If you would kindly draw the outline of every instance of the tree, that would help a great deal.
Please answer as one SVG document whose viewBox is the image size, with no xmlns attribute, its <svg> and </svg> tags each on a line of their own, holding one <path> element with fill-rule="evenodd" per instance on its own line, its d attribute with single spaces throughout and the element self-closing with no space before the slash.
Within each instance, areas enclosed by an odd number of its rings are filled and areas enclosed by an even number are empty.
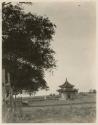
<svg viewBox="0 0 98 125">
<path fill-rule="evenodd" d="M 45 88 L 47 85 L 45 80 L 44 79 L 44 71 L 48 69 L 51 69 L 56 66 L 54 56 L 55 52 L 51 49 L 51 41 L 55 32 L 55 28 L 56 26 L 46 17 L 34 15 L 31 13 L 25 13 L 22 8 L 17 5 L 12 5 L 11 3 L 7 3 L 3 2 L 2 7 L 2 41 L 3 41 L 2 45 L 3 51 L 2 50 L 3 58 L 3 67 L 10 73 L 11 77 L 11 86 L 15 91 L 19 91 L 24 89 L 27 90 L 33 90 L 37 90 L 40 88 Z"/>
</svg>

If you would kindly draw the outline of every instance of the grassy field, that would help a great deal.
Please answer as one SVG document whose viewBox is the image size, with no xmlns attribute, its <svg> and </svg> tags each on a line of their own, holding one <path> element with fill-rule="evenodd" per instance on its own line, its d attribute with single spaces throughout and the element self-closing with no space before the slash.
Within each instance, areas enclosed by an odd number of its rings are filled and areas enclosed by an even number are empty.
<svg viewBox="0 0 98 125">
<path fill-rule="evenodd" d="M 15 112 L 13 122 L 20 123 L 94 123 L 96 120 L 96 98 L 95 94 L 89 94 L 85 95 L 78 95 L 76 99 L 67 101 L 61 100 L 52 100 L 54 99 L 48 100 L 38 100 L 34 101 L 33 99 L 27 98 L 22 99 L 30 102 L 28 106 L 17 106 L 16 109 L 16 114 Z"/>
</svg>

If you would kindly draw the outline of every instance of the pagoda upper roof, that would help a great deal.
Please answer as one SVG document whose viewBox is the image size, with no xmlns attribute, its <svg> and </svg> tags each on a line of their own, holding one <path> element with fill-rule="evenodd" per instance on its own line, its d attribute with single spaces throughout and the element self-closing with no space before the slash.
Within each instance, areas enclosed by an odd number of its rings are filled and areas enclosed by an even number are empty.
<svg viewBox="0 0 98 125">
<path fill-rule="evenodd" d="M 59 86 L 61 88 L 73 88 L 75 86 L 73 85 L 67 81 L 67 77 L 65 83 Z"/>
</svg>

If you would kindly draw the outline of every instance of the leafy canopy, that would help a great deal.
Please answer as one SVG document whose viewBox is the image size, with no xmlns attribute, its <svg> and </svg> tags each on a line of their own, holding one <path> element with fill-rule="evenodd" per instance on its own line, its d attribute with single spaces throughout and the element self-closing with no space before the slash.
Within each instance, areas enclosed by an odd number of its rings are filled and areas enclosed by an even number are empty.
<svg viewBox="0 0 98 125">
<path fill-rule="evenodd" d="M 6 70 L 10 72 L 12 85 L 15 89 L 31 89 L 38 90 L 38 88 L 47 88 L 46 80 L 45 82 L 44 77 L 44 70 L 51 69 L 56 66 L 55 63 L 54 55 L 55 53 L 51 47 L 51 41 L 53 38 L 54 33 L 55 35 L 55 24 L 52 23 L 48 18 L 49 17 L 38 16 L 31 13 L 25 13 L 21 7 L 17 5 L 12 5 L 12 3 L 7 3 L 3 2 L 2 5 L 2 39 L 3 43 L 2 44 L 3 50 L 2 55 L 3 53 L 3 66 Z"/>
</svg>

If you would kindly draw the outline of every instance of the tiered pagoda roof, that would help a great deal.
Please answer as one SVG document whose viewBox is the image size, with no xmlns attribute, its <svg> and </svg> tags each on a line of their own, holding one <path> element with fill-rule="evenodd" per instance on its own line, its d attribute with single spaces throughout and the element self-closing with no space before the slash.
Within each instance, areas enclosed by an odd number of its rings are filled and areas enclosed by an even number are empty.
<svg viewBox="0 0 98 125">
<path fill-rule="evenodd" d="M 67 81 L 67 77 L 65 83 L 59 86 L 61 88 L 73 88 L 75 86 L 73 85 Z"/>
<path fill-rule="evenodd" d="M 57 91 L 61 93 L 66 92 L 77 92 L 79 90 L 72 88 L 75 86 L 73 85 L 67 81 L 67 77 L 65 83 L 59 86 L 61 88 L 57 90 Z"/>
</svg>

